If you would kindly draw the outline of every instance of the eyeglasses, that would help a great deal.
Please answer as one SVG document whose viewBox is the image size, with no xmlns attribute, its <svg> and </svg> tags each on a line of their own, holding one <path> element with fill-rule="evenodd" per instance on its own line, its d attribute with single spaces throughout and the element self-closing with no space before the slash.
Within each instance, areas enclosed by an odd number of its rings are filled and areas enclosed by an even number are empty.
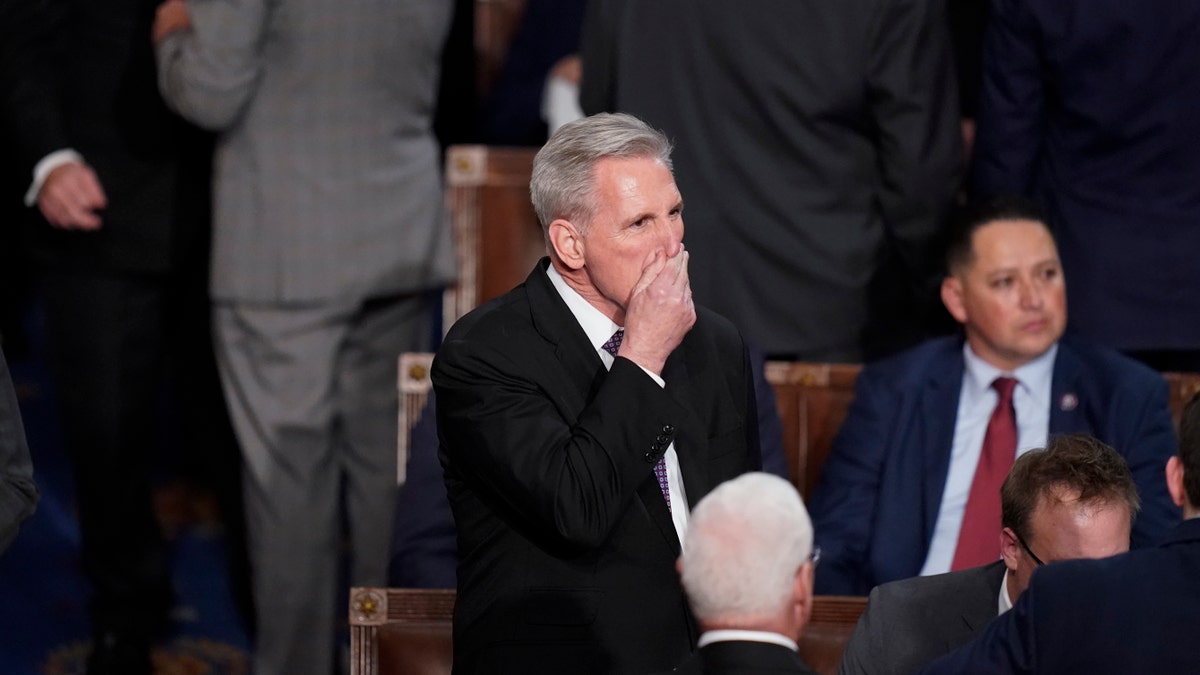
<svg viewBox="0 0 1200 675">
<path fill-rule="evenodd" d="M 1026 552 L 1034 561 L 1039 567 L 1045 563 L 1035 554 L 1034 554 L 1026 542 L 1020 534 L 1013 530 L 1013 533 Z"/>
</svg>

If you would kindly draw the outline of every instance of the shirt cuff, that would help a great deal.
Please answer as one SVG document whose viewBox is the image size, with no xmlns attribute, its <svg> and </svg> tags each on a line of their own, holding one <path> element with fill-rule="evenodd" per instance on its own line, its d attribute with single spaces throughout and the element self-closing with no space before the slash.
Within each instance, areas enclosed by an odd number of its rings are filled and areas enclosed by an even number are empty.
<svg viewBox="0 0 1200 675">
<path fill-rule="evenodd" d="M 650 371 L 646 368 L 635 362 L 635 365 L 637 365 L 661 387 L 659 388 L 665 388 L 665 380 L 660 376 Z"/>
<path fill-rule="evenodd" d="M 28 207 L 34 206 L 46 179 L 52 171 L 68 163 L 73 163 L 85 164 L 83 157 L 73 149 L 67 148 L 50 153 L 39 161 L 35 166 L 33 172 L 33 181 L 24 196 L 24 204 Z"/>
</svg>

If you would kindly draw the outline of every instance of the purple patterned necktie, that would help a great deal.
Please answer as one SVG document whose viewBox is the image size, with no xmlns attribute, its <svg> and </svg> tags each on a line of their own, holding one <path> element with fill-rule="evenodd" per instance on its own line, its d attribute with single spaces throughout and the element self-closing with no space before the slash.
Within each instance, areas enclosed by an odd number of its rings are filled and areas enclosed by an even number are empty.
<svg viewBox="0 0 1200 675">
<path fill-rule="evenodd" d="M 664 458 L 660 458 L 654 467 L 654 472 L 659 486 L 669 511 L 671 511 L 671 506 L 669 484 Z M 620 328 L 600 347 L 615 358 L 623 341 L 624 329 Z"/>
</svg>

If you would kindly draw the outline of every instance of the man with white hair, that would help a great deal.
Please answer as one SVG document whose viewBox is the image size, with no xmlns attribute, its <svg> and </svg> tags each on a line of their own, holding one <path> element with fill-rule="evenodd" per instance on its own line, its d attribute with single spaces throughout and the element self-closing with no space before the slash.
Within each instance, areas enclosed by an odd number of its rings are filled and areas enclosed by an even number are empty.
<svg viewBox="0 0 1200 675">
<path fill-rule="evenodd" d="M 717 487 L 696 506 L 678 566 L 683 586 L 702 631 L 698 654 L 676 671 L 686 673 L 813 673 L 800 658 L 796 643 L 812 612 L 813 574 L 820 551 L 813 550 L 813 527 L 800 497 L 788 481 L 769 474 L 755 472 L 742 475 Z"/>
</svg>

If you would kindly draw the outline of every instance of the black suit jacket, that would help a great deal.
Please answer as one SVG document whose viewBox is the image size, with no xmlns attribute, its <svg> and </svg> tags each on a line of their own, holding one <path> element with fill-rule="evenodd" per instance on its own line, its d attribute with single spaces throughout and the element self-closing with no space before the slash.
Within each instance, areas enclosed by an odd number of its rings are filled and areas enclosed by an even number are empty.
<svg viewBox="0 0 1200 675">
<path fill-rule="evenodd" d="M 0 114 L 12 153 L 8 159 L 27 187 L 37 162 L 49 153 L 69 147 L 79 152 L 98 175 L 108 201 L 99 231 L 62 230 L 49 227 L 40 217 L 32 220 L 28 235 L 41 262 L 75 271 L 134 273 L 161 273 L 187 263 L 203 268 L 207 257 L 211 139 L 168 111 L 158 94 L 150 31 L 157 0 L 116 0 L 100 3 L 83 0 L 0 0 Z"/>
<path fill-rule="evenodd" d="M 785 647 L 769 643 L 746 641 L 724 641 L 708 644 L 673 673 L 685 675 L 817 675 L 803 661 L 798 653 Z"/>
<path fill-rule="evenodd" d="M 987 565 L 951 573 L 906 579 L 881 585 L 871 591 L 867 607 L 857 624 L 844 653 L 839 671 L 839 675 L 906 675 L 967 642 L 997 616 L 999 594 L 1007 568 L 1002 560 Z"/>
<path fill-rule="evenodd" d="M 759 466 L 755 403 L 746 350 L 730 323 L 701 307 L 696 324 L 663 367 L 664 390 L 631 361 L 618 357 L 609 371 L 544 272 L 548 259 L 542 259 L 523 285 L 467 315 L 451 329 L 433 365 L 432 377 L 437 396 L 441 460 L 457 528 L 460 559 L 454 633 L 455 673 L 502 672 L 644 673 L 672 668 L 689 655 L 698 635 L 673 565 L 681 547 L 651 469 L 674 440 L 688 501 L 694 504 L 718 483 Z"/>
<path fill-rule="evenodd" d="M 589 0 L 581 46 L 584 72 L 580 99 L 585 112 L 618 111 L 631 113 L 659 128 L 675 141 L 675 179 L 688 201 L 686 244 L 695 263 L 690 277 L 697 300 L 732 319 L 750 342 L 770 355 L 788 354 L 804 360 L 852 361 L 911 342 L 916 321 L 911 306 L 919 278 L 926 281 L 920 295 L 934 310 L 935 239 L 956 192 L 962 155 L 953 65 L 943 2 L 936 0 L 843 0 L 820 2 L 785 0 Z"/>
<path fill-rule="evenodd" d="M 1169 675 L 1200 672 L 1200 642 L 1195 637 L 1200 618 L 1200 519 L 1194 517 L 1179 524 L 1161 546 L 1133 551 L 1105 559 L 1056 562 L 1038 568 L 1012 610 L 994 621 L 971 642 L 932 663 L 923 673 L 987 675 L 1005 673 L 1061 675 L 1123 675 L 1138 673 Z"/>
</svg>

